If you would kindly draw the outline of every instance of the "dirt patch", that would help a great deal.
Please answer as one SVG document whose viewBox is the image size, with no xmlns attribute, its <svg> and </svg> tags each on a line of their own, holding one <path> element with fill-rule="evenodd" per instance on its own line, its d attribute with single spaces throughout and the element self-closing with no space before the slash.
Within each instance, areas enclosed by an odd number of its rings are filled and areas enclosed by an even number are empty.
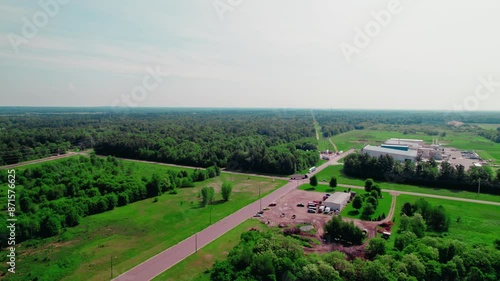
<svg viewBox="0 0 500 281">
<path fill-rule="evenodd" d="M 322 229 L 324 225 L 331 217 L 330 215 L 315 213 L 307 213 L 307 207 L 297 207 L 297 204 L 301 203 L 307 206 L 307 202 L 317 201 L 321 201 L 324 194 L 317 192 L 310 192 L 296 189 L 291 191 L 286 195 L 275 202 L 277 206 L 271 207 L 267 207 L 270 209 L 264 211 L 261 221 L 271 226 L 277 226 L 280 224 L 288 225 L 297 224 L 303 224 L 305 223 L 313 225 L 316 230 Z M 295 215 L 294 219 L 291 218 Z"/>
<path fill-rule="evenodd" d="M 353 246 L 344 246 L 340 244 L 328 244 L 323 240 L 325 224 L 331 219 L 331 215 L 316 213 L 308 213 L 307 203 L 314 201 L 322 201 L 324 193 L 307 191 L 295 189 L 290 192 L 275 202 L 277 206 L 268 206 L 260 219 L 263 223 L 273 227 L 282 226 L 295 226 L 304 224 L 308 224 L 314 226 L 315 234 L 301 232 L 301 236 L 317 239 L 321 244 L 313 244 L 313 248 L 304 248 L 305 253 L 325 253 L 337 250 L 345 253 L 350 260 L 357 258 L 364 258 L 365 249 L 370 239 L 376 236 L 380 230 L 389 232 L 393 223 L 391 222 L 396 200 L 396 194 L 392 194 L 393 200 L 390 213 L 386 219 L 382 222 L 366 221 L 357 220 L 357 219 L 344 218 L 344 221 L 350 221 L 360 228 L 367 231 L 367 238 L 363 245 Z M 297 207 L 299 203 L 303 204 L 306 207 Z M 383 227 L 378 226 L 383 223 Z"/>
</svg>

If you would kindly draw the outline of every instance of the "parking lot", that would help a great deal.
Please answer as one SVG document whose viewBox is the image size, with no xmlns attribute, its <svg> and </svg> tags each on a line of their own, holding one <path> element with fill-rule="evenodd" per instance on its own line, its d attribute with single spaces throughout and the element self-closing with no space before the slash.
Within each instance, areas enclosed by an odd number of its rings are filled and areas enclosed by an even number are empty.
<svg viewBox="0 0 500 281">
<path fill-rule="evenodd" d="M 449 162 L 453 165 L 462 165 L 466 168 L 464 169 L 467 170 L 475 163 L 479 163 L 483 162 L 482 160 L 478 159 L 473 159 L 467 158 L 462 155 L 461 150 L 453 148 L 444 148 L 444 154 L 448 156 L 447 162 L 448 161 Z"/>
<path fill-rule="evenodd" d="M 276 206 L 270 206 L 265 210 L 260 219 L 265 223 L 267 223 L 271 226 L 279 226 L 277 225 L 288 226 L 294 224 L 309 223 L 314 225 L 316 229 L 321 226 L 322 227 L 331 217 L 331 215 L 316 213 L 308 213 L 307 203 L 314 201 L 322 201 L 323 193 L 306 191 L 296 189 L 291 191 L 286 195 L 275 202 Z M 298 207 L 299 202 L 300 203 L 304 204 L 304 207 Z M 294 219 L 291 218 L 295 215 Z"/>
</svg>

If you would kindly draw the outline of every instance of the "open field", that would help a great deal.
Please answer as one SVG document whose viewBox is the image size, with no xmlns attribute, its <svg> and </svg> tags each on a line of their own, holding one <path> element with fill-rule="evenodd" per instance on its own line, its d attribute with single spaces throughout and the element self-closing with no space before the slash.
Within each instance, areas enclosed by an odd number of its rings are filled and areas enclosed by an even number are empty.
<svg viewBox="0 0 500 281">
<path fill-rule="evenodd" d="M 314 191 L 324 193 L 330 193 L 336 191 L 343 191 L 348 189 L 346 188 L 338 188 L 338 187 L 334 189 L 327 185 L 321 184 L 317 185 L 319 186 L 314 187 L 309 184 L 304 184 L 298 187 L 299 190 L 311 191 Z"/>
<path fill-rule="evenodd" d="M 337 145 L 338 149 L 346 151 L 351 148 L 361 149 L 365 144 L 375 145 L 379 145 L 389 138 L 410 138 L 421 139 L 428 143 L 431 143 L 433 138 L 438 138 L 440 143 L 450 147 L 454 147 L 465 150 L 475 150 L 484 160 L 493 159 L 493 163 L 500 164 L 500 145 L 482 137 L 470 133 L 462 132 L 455 132 L 451 130 L 442 128 L 437 131 L 446 133 L 446 136 L 430 136 L 417 130 L 417 133 L 413 134 L 404 134 L 398 131 L 370 130 L 356 130 L 337 135 L 332 137 L 333 142 Z"/>
<path fill-rule="evenodd" d="M 424 187 L 412 185 L 394 183 L 380 182 L 375 183 L 383 189 L 388 190 L 403 191 L 438 195 L 479 200 L 491 201 L 496 202 L 500 202 L 500 196 L 488 194 L 481 194 L 465 191 L 443 189 L 428 187 Z M 359 179 L 346 176 L 342 173 L 343 165 L 332 165 L 327 167 L 317 174 L 318 181 L 328 182 L 332 176 L 336 176 L 339 184 L 364 186 L 364 180 Z"/>
<path fill-rule="evenodd" d="M 10 280 L 30 280 L 36 276 L 41 280 L 108 280 L 110 272 L 110 259 L 113 255 L 114 277 L 129 269 L 150 257 L 177 243 L 208 226 L 211 218 L 213 223 L 258 199 L 259 187 L 263 196 L 283 185 L 286 181 L 252 176 L 223 173 L 218 177 L 197 184 L 192 188 L 180 188 L 177 195 L 164 194 L 158 197 L 158 202 L 148 199 L 141 201 L 100 214 L 83 218 L 79 226 L 70 228 L 53 238 L 27 241 L 18 246 L 18 261 L 24 265 L 16 275 L 11 275 Z M 233 193 L 229 202 L 219 203 L 200 209 L 198 196 L 201 186 L 213 186 L 216 190 L 216 199 L 220 200 L 220 187 L 223 181 L 234 182 Z M 140 172 L 135 176 L 147 175 L 157 172 L 164 172 L 168 167 L 160 165 L 126 162 L 126 165 L 137 165 Z"/>
<path fill-rule="evenodd" d="M 210 281 L 210 275 L 206 271 L 207 269 L 211 269 L 216 260 L 224 260 L 232 248 L 239 243 L 241 234 L 253 228 L 261 230 L 269 229 L 257 219 L 248 219 L 238 226 L 217 239 L 187 258 L 161 274 L 152 280 L 173 281 Z"/>
<path fill-rule="evenodd" d="M 492 245 L 494 240 L 498 238 L 498 233 L 500 233 L 500 207 L 496 206 L 454 201 L 450 200 L 429 198 L 425 198 L 431 205 L 442 205 L 450 216 L 451 220 L 450 229 L 445 235 L 450 238 L 458 240 L 471 245 L 480 244 Z M 414 202 L 420 198 L 408 195 L 398 195 L 397 200 L 395 214 L 395 225 L 393 228 L 393 235 L 391 236 L 390 243 L 393 244 L 397 228 L 399 225 L 401 214 L 401 209 L 405 202 Z M 460 222 L 457 222 L 457 217 L 461 218 Z M 433 235 L 431 232 L 426 235 Z"/>
<path fill-rule="evenodd" d="M 335 149 L 333 145 L 330 142 L 328 138 L 324 138 L 320 136 L 320 139 L 318 141 L 318 150 L 323 151 L 329 150 L 331 151 L 335 151 Z"/>
<path fill-rule="evenodd" d="M 500 124 L 483 124 L 478 123 L 474 124 L 471 125 L 477 125 L 481 128 L 491 130 L 495 130 L 500 127 Z"/>
</svg>

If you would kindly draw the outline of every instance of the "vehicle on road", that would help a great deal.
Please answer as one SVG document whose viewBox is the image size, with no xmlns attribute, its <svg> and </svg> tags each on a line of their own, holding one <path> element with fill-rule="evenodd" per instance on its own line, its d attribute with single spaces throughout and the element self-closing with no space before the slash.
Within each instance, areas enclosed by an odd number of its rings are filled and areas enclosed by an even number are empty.
<svg viewBox="0 0 500 281">
<path fill-rule="evenodd" d="M 272 202 L 268 205 L 271 207 L 278 205 L 275 203 L 277 202 Z"/>
<path fill-rule="evenodd" d="M 253 216 L 255 217 L 263 217 L 261 216 L 263 215 L 258 213 Z"/>
</svg>

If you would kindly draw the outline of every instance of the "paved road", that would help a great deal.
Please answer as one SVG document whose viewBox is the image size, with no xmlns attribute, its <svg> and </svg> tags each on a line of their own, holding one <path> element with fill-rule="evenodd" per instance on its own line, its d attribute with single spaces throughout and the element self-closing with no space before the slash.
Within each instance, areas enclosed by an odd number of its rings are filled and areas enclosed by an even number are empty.
<svg viewBox="0 0 500 281">
<path fill-rule="evenodd" d="M 410 192 L 394 190 L 386 189 L 382 189 L 382 191 L 389 192 L 396 195 L 401 194 L 424 197 L 443 199 L 450 200 L 475 203 L 491 205 L 500 206 L 500 202 L 487 201 L 481 200 L 462 198 L 445 196 L 437 195 L 422 193 Z M 344 187 L 358 189 L 363 189 L 364 191 L 364 187 L 351 185 L 339 184 L 337 186 Z M 321 184 L 329 184 L 324 182 Z"/>
<path fill-rule="evenodd" d="M 257 201 L 248 205 L 196 234 L 171 247 L 131 269 L 114 279 L 115 281 L 150 280 L 189 256 L 194 253 L 196 248 L 200 249 L 227 232 L 258 212 L 260 209 L 260 205 L 265 206 L 272 202 L 277 200 L 300 185 L 308 182 L 308 178 L 304 180 L 297 180 L 289 181 L 287 184 L 261 199 L 261 202 Z M 349 151 L 339 156 L 335 156 L 330 160 L 317 168 L 316 173 L 330 165 L 337 163 L 337 160 L 351 152 Z"/>
<path fill-rule="evenodd" d="M 69 157 L 77 155 L 82 153 L 70 152 L 68 152 L 68 153 L 39 159 L 23 162 L 18 163 L 4 166 L 1 166 L 0 169 L 9 169 L 27 165 L 33 164 L 60 159 Z"/>
</svg>

